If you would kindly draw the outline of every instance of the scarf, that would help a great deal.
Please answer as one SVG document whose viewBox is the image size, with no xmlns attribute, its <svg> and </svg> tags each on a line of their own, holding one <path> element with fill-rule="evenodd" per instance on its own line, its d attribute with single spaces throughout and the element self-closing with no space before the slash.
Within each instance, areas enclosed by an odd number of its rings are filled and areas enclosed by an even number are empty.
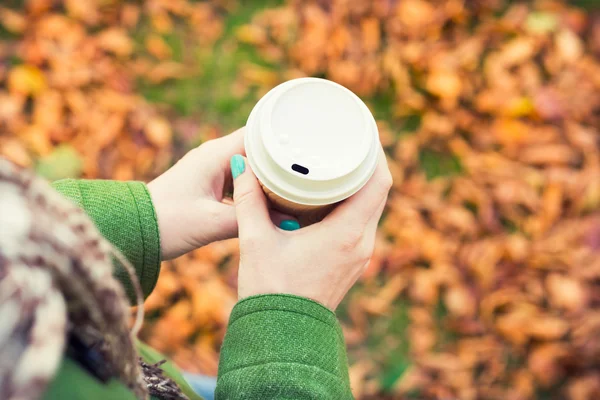
<svg viewBox="0 0 600 400">
<path fill-rule="evenodd" d="M 142 291 L 132 266 L 111 244 L 104 239 L 84 212 L 52 189 L 46 181 L 0 157 L 0 391 L 5 399 L 39 399 L 55 375 L 65 353 L 94 370 L 97 377 L 104 381 L 113 378 L 118 379 L 132 391 L 138 399 L 146 399 L 148 394 L 167 399 L 187 399 L 175 383 L 163 375 L 159 364 L 149 365 L 141 361 L 134 348 L 134 338 L 139 330 L 143 316 Z M 113 256 L 129 273 L 138 298 L 137 319 L 131 332 L 128 327 L 129 304 L 121 284 L 112 276 Z"/>
</svg>

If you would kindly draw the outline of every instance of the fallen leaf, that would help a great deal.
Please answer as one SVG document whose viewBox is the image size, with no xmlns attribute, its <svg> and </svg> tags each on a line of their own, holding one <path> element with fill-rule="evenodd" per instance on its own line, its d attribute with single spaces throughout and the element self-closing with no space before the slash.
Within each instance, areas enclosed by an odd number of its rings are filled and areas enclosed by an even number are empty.
<svg viewBox="0 0 600 400">
<path fill-rule="evenodd" d="M 164 60 L 169 59 L 172 55 L 172 50 L 167 44 L 160 36 L 156 35 L 152 35 L 147 38 L 146 37 L 145 46 L 148 52 L 155 57 L 160 60 Z"/>
<path fill-rule="evenodd" d="M 160 148 L 170 145 L 172 137 L 172 132 L 171 127 L 168 121 L 161 117 L 154 117 L 147 122 L 145 127 L 145 131 L 147 139 L 154 145 Z"/>
<path fill-rule="evenodd" d="M 127 56 L 131 54 L 133 50 L 133 43 L 132 41 L 124 30 L 117 28 L 110 28 L 99 33 L 97 37 L 98 45 L 101 49 L 119 56 Z"/>
<path fill-rule="evenodd" d="M 0 8 L 0 24 L 8 31 L 16 34 L 21 33 L 25 30 L 27 23 L 25 17 L 21 14 L 13 10 L 6 8 Z"/>
<path fill-rule="evenodd" d="M 37 96 L 47 88 L 47 82 L 44 73 L 36 67 L 31 65 L 20 65 L 10 69 L 7 81 L 9 91 L 14 94 Z"/>
</svg>

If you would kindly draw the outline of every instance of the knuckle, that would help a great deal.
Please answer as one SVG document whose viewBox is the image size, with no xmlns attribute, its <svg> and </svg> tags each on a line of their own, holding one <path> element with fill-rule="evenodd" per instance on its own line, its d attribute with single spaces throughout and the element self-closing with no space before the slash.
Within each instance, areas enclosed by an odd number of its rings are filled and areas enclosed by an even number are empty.
<svg viewBox="0 0 600 400">
<path fill-rule="evenodd" d="M 200 150 L 200 149 L 211 152 L 216 149 L 218 139 L 211 139 L 213 140 L 209 140 L 203 143 L 198 147 L 196 149 Z"/>
<path fill-rule="evenodd" d="M 387 172 L 379 177 L 378 185 L 380 188 L 382 193 L 387 193 L 391 189 L 393 182 L 391 175 L 389 172 Z"/>
<path fill-rule="evenodd" d="M 355 251 L 361 242 L 362 238 L 362 232 L 355 230 L 349 230 L 341 239 L 340 243 L 340 247 L 342 251 L 346 252 Z"/>
<path fill-rule="evenodd" d="M 245 188 L 237 188 L 237 190 L 234 189 L 234 201 L 236 205 L 241 205 L 250 204 L 253 200 L 254 195 L 252 191 Z"/>
<path fill-rule="evenodd" d="M 357 257 L 359 261 L 363 266 L 363 268 L 366 268 L 372 256 L 373 250 L 374 249 L 370 246 L 362 245 L 364 246 L 361 246 L 357 253 Z"/>
<path fill-rule="evenodd" d="M 388 191 L 392 188 L 393 184 L 393 179 L 391 173 L 388 171 L 385 176 L 385 180 L 384 184 Z"/>
<path fill-rule="evenodd" d="M 359 271 L 359 275 L 361 275 L 365 273 L 368 269 L 370 261 L 370 258 L 366 260 L 361 264 L 361 267 Z"/>
</svg>

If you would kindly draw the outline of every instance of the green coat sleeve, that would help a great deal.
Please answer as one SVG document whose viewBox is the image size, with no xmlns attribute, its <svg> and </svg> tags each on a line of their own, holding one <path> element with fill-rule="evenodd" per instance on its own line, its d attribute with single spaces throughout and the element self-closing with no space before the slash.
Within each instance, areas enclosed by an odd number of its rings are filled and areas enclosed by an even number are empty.
<svg viewBox="0 0 600 400">
<path fill-rule="evenodd" d="M 334 313 L 318 303 L 304 298 L 288 295 L 260 295 L 241 300 L 233 309 L 221 352 L 216 396 L 216 400 L 259 399 L 307 399 L 336 400 L 353 399 L 350 387 L 346 352 L 342 331 Z"/>
<path fill-rule="evenodd" d="M 141 182 L 124 182 L 104 180 L 84 180 L 66 179 L 52 183 L 53 187 L 80 207 L 90 216 L 102 235 L 121 251 L 134 266 L 145 297 L 149 295 L 155 286 L 160 270 L 160 240 L 156 214 L 151 198 L 145 184 Z M 123 285 L 130 299 L 134 300 L 134 292 L 127 272 L 116 262 L 115 276 Z"/>
</svg>

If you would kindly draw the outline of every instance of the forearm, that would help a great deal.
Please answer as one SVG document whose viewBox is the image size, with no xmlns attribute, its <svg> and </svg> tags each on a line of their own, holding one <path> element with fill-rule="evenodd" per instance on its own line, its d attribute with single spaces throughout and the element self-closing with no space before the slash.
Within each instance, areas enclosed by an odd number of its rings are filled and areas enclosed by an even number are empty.
<svg viewBox="0 0 600 400">
<path fill-rule="evenodd" d="M 59 192 L 71 200 L 85 211 L 92 219 L 103 236 L 125 255 L 135 268 L 139 280 L 145 296 L 148 296 L 155 286 L 160 268 L 160 240 L 156 216 L 152 202 L 144 183 L 140 182 L 124 182 L 101 180 L 81 180 L 67 179 L 54 182 L 52 186 Z M 123 285 L 131 300 L 134 296 L 129 274 L 116 262 L 114 275 Z"/>
<path fill-rule="evenodd" d="M 349 381 L 346 351 L 341 328 L 334 314 L 322 305 L 304 298 L 287 295 L 262 295 L 240 301 L 233 310 L 221 353 L 216 399 L 333 399 L 337 400 L 352 399 Z"/>
</svg>

